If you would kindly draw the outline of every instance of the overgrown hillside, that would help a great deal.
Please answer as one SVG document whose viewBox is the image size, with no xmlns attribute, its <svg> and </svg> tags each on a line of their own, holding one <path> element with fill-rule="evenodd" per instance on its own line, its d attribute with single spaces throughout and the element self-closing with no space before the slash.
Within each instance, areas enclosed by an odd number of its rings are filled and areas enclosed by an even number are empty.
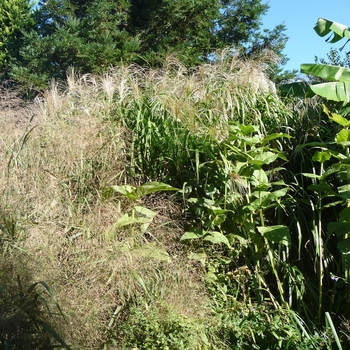
<svg viewBox="0 0 350 350">
<path fill-rule="evenodd" d="M 316 102 L 281 100 L 264 71 L 265 63 L 224 56 L 222 60 L 190 71 L 171 57 L 159 71 L 135 66 L 125 66 L 113 69 L 101 76 L 86 75 L 78 76 L 70 69 L 66 82 L 53 82 L 47 91 L 26 108 L 26 114 L 19 120 L 1 112 L 0 243 L 2 254 L 0 270 L 0 344 L 7 349 L 48 349 L 53 347 L 71 349 L 327 349 L 336 346 L 335 339 L 347 333 L 347 288 L 329 277 L 340 275 L 339 254 L 333 237 L 315 236 L 316 218 L 317 187 L 307 191 L 312 175 L 303 177 L 300 173 L 311 173 L 315 162 L 311 143 L 333 137 L 325 116 L 320 114 Z M 319 271 L 317 267 L 321 258 L 328 259 L 328 271 Z M 325 251 L 324 258 L 317 251 L 320 237 Z M 328 223 L 332 214 L 324 206 Z"/>
</svg>

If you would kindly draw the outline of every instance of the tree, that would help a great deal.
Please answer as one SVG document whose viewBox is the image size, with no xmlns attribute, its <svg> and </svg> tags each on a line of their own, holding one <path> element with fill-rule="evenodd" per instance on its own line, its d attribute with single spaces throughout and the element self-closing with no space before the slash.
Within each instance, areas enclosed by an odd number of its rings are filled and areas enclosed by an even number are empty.
<svg viewBox="0 0 350 350">
<path fill-rule="evenodd" d="M 68 67 L 73 66 L 82 73 L 99 73 L 112 65 L 117 65 L 122 60 L 131 61 L 138 49 L 138 41 L 136 36 L 132 37 L 125 29 L 128 6 L 128 2 L 103 0 L 98 1 L 90 0 L 50 0 L 46 2 L 40 0 L 38 9 L 34 12 L 35 24 L 35 30 L 28 32 L 25 36 L 24 44 L 20 50 L 20 58 L 12 66 L 12 76 L 30 88 L 36 86 L 40 88 L 44 87 L 50 78 L 64 78 Z"/>
<path fill-rule="evenodd" d="M 261 17 L 266 14 L 269 8 L 269 4 L 262 4 L 260 0 L 221 0 L 218 2 L 219 6 L 219 12 L 220 14 L 215 22 L 215 36 L 216 42 L 218 47 L 235 46 L 239 46 L 244 47 L 253 37 L 257 33 L 261 26 Z"/>
<path fill-rule="evenodd" d="M 163 59 L 166 53 L 176 53 L 185 64 L 192 65 L 198 64 L 207 58 L 209 54 L 218 49 L 224 49 L 228 47 L 239 49 L 244 56 L 255 56 L 262 51 L 269 49 L 279 53 L 282 59 L 282 52 L 287 38 L 284 33 L 286 29 L 284 25 L 278 25 L 271 31 L 266 30 L 262 34 L 259 30 L 262 24 L 261 18 L 269 9 L 269 4 L 262 4 L 260 0 L 204 0 L 200 1 L 186 0 L 179 1 L 169 0 L 131 0 L 128 28 L 132 34 L 139 34 L 141 42 L 141 55 L 149 64 L 154 65 Z M 284 55 L 281 63 L 286 63 Z"/>
<path fill-rule="evenodd" d="M 0 71 L 6 74 L 11 58 L 18 58 L 18 47 L 20 47 L 22 43 L 23 37 L 22 31 L 29 30 L 33 23 L 33 19 L 31 15 L 32 5 L 26 0 L 3 0 L 3 1 L 0 7 Z"/>
<path fill-rule="evenodd" d="M 342 58 L 341 51 L 342 53 L 342 48 L 339 49 L 331 48 L 329 53 L 327 55 L 327 59 L 315 57 L 315 63 L 334 65 L 343 67 L 350 68 L 350 52 L 345 52 L 344 58 L 343 56 Z"/>
<path fill-rule="evenodd" d="M 259 32 L 262 17 L 268 9 L 268 4 L 262 4 L 260 0 L 121 0 L 117 1 L 101 0 L 39 0 L 39 6 L 34 15 L 36 24 L 33 32 L 27 34 L 16 65 L 12 65 L 14 78 L 39 82 L 41 78 L 42 83 L 50 77 L 64 77 L 68 67 L 73 66 L 82 73 L 100 73 L 111 65 L 118 65 L 121 61 L 125 63 L 134 62 L 159 67 L 168 53 L 175 54 L 186 66 L 193 66 L 207 60 L 210 54 L 227 46 L 240 50 L 246 55 L 269 49 L 277 50 L 282 49 L 285 39 L 283 25 L 272 31 Z"/>
<path fill-rule="evenodd" d="M 163 61 L 167 53 L 171 53 L 176 54 L 181 61 L 188 65 L 195 65 L 202 61 L 204 57 L 215 49 L 214 37 L 215 20 L 219 15 L 219 8 L 217 0 L 204 0 L 200 1 L 186 0 L 179 1 L 169 0 L 131 0 L 128 24 L 128 27 L 131 34 L 140 36 L 141 45 L 140 50 L 142 61 L 154 66 Z"/>
</svg>

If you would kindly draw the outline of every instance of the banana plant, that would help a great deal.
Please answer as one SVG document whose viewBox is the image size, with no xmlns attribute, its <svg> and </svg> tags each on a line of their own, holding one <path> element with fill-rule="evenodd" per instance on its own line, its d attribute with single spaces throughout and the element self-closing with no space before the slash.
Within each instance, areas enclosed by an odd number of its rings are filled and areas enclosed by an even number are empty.
<svg viewBox="0 0 350 350">
<path fill-rule="evenodd" d="M 350 102 L 350 69 L 334 65 L 320 64 L 310 64 L 306 63 L 300 65 L 300 71 L 305 74 L 320 78 L 325 82 L 309 85 L 304 82 L 299 82 L 288 84 L 281 86 L 282 91 L 291 95 L 301 97 L 311 97 L 315 95 L 318 95 L 332 101 L 341 102 L 345 105 Z M 347 37 L 347 43 L 350 39 L 350 31 L 348 26 L 329 20 L 323 18 L 319 18 L 314 28 L 315 31 L 319 36 L 324 37 L 328 35 L 326 42 L 335 43 Z"/>
</svg>

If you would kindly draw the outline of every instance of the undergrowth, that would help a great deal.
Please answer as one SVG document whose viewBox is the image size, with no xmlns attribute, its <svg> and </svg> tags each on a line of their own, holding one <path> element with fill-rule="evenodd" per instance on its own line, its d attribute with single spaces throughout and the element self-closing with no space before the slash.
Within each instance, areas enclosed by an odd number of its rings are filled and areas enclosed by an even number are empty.
<svg viewBox="0 0 350 350">
<path fill-rule="evenodd" d="M 315 319 L 302 310 L 295 311 L 295 302 L 304 305 L 304 290 L 309 288 L 301 271 L 294 264 L 294 249 L 305 241 L 297 236 L 306 232 L 289 230 L 280 220 L 292 220 L 286 213 L 296 205 L 293 196 L 295 185 L 283 181 L 287 179 L 289 155 L 294 155 L 300 110 L 307 114 L 310 108 L 281 100 L 270 81 L 264 76 L 264 62 L 240 60 L 235 56 L 189 71 L 171 56 L 160 71 L 134 66 L 113 68 L 102 76 L 80 75 L 71 68 L 65 83 L 53 81 L 49 90 L 35 100 L 21 122 L 1 118 L 0 219 L 2 257 L 15 267 L 23 260 L 29 276 L 25 286 L 11 269 L 2 269 L 0 307 L 15 313 L 18 306 L 28 305 L 30 310 L 21 308 L 17 315 L 30 315 L 30 325 L 17 326 L 15 333 L 2 325 L 8 312 L 2 311 L 0 340 L 10 348 L 17 349 L 16 340 L 33 339 L 32 348 L 44 348 L 53 345 L 74 349 L 319 349 L 334 345 L 333 338 L 338 334 L 324 324 L 315 325 Z M 44 307 L 48 299 L 59 311 Z"/>
</svg>

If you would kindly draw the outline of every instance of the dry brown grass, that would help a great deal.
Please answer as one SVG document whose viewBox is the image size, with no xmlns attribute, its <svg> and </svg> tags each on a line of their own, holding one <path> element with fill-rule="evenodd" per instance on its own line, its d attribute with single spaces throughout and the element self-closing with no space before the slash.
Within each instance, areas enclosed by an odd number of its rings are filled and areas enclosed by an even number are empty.
<svg viewBox="0 0 350 350">
<path fill-rule="evenodd" d="M 0 127 L 0 174 L 1 206 L 15 217 L 17 242 L 10 246 L 9 255 L 14 257 L 19 253 L 26 256 L 26 266 L 35 281 L 43 280 L 50 285 L 69 322 L 61 322 L 60 329 L 67 343 L 83 348 L 97 349 L 106 341 L 108 325 L 116 308 L 126 305 L 137 298 L 146 301 L 145 292 L 136 276 L 152 289 L 155 298 L 168 304 L 180 314 L 196 317 L 206 312 L 206 298 L 200 274 L 182 254 L 177 243 L 182 231 L 178 225 L 165 223 L 172 219 L 163 212 L 159 224 L 153 224 L 151 240 L 156 238 L 170 255 L 170 261 L 163 262 L 132 254 L 133 247 L 123 243 L 123 237 L 128 237 L 128 230 L 116 234 L 116 240 L 106 240 L 105 232 L 130 206 L 127 202 L 118 198 L 104 199 L 103 189 L 111 185 L 125 184 L 126 178 L 128 136 L 125 129 L 108 118 L 116 102 L 111 98 L 117 94 L 120 103 L 139 89 L 138 78 L 131 67 L 127 72 L 116 71 L 99 79 L 91 76 L 78 77 L 71 71 L 67 87 L 52 83 L 50 90 L 28 110 L 28 120 L 34 115 L 30 121 L 19 123 L 14 119 L 2 119 Z M 148 202 L 149 206 L 158 209 L 169 203 L 167 196 L 163 203 Z"/>
</svg>

